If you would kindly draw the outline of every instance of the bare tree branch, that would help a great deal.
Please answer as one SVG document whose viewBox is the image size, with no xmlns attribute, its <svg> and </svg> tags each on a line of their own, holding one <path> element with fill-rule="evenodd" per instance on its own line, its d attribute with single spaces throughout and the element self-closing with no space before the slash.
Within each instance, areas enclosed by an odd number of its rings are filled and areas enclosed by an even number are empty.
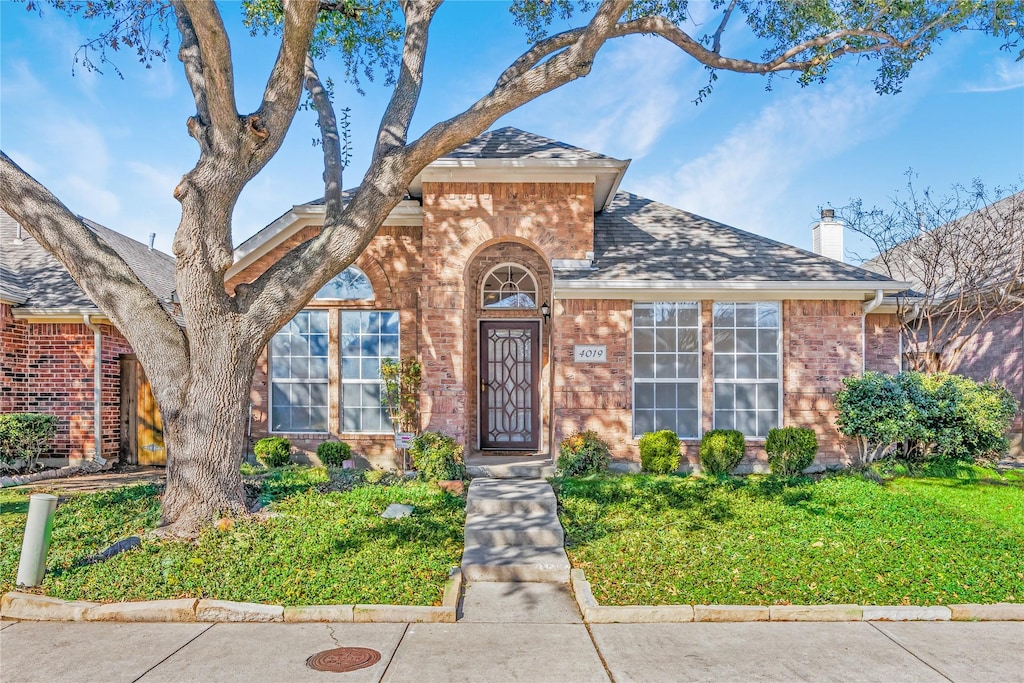
<svg viewBox="0 0 1024 683">
<path fill-rule="evenodd" d="M 207 134 L 211 121 L 206 92 L 206 84 L 201 53 L 195 31 L 187 11 L 179 0 L 175 0 L 174 5 L 178 28 L 181 35 L 181 43 L 178 56 L 184 67 L 186 79 L 192 91 L 196 106 L 197 116 L 189 119 L 188 128 L 190 135 L 198 141 L 202 150 L 209 150 L 211 142 Z"/>
<path fill-rule="evenodd" d="M 212 139 L 215 149 L 222 151 L 231 150 L 238 131 L 239 121 L 235 98 L 230 44 L 219 12 L 215 4 L 198 0 L 178 0 L 175 6 L 177 11 L 186 13 L 198 45 L 203 74 L 204 92 L 212 129 Z"/>
<path fill-rule="evenodd" d="M 713 35 L 712 53 L 720 54 L 721 46 L 721 38 L 735 8 L 737 4 L 738 0 L 732 0 L 723 15 L 721 23 Z"/>
<path fill-rule="evenodd" d="M 46 249 L 62 263 L 76 283 L 126 337 L 155 375 L 164 372 L 164 376 L 154 378 L 154 387 L 180 387 L 181 374 L 188 364 L 184 333 L 153 293 L 114 250 L 104 242 L 50 192 L 25 172 L 0 150 L 0 205 Z M 155 349 L 159 349 L 160 358 L 152 357 Z"/>
<path fill-rule="evenodd" d="M 318 117 L 324 161 L 324 175 L 326 215 L 325 222 L 331 224 L 338 222 L 341 217 L 342 207 L 342 190 L 341 183 L 342 175 L 341 146 L 335 111 L 328 93 L 319 78 L 311 55 L 307 53 L 305 68 L 305 88 L 309 93 Z"/>
</svg>

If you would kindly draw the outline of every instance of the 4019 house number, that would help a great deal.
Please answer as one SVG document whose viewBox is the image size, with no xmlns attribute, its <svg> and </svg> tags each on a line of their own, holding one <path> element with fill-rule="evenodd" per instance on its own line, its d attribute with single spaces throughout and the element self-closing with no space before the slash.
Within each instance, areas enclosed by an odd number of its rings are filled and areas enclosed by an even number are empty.
<svg viewBox="0 0 1024 683">
<path fill-rule="evenodd" d="M 578 363 L 602 363 L 607 362 L 607 347 L 604 345 L 584 345 L 578 344 L 574 346 L 574 361 Z"/>
</svg>

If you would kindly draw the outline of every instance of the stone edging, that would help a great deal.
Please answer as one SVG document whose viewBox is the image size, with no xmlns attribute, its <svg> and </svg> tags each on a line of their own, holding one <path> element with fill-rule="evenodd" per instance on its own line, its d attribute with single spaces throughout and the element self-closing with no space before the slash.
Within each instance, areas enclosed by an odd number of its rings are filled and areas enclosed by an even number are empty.
<svg viewBox="0 0 1024 683">
<path fill-rule="evenodd" d="M 70 465 L 58 469 L 50 470 L 44 470 L 24 475 L 4 476 L 0 477 L 0 488 L 18 486 L 44 480 L 53 479 L 66 478 L 85 471 L 80 465 Z"/>
<path fill-rule="evenodd" d="M 454 623 L 462 585 L 461 568 L 454 567 L 445 584 L 441 606 L 372 605 L 317 605 L 292 607 L 205 599 L 186 599 L 109 603 L 66 601 L 48 596 L 17 592 L 5 593 L 0 600 L 0 615 L 5 619 L 31 621 L 193 622 L 281 622 L 294 623 L 307 622 L 402 623 Z"/>
<path fill-rule="evenodd" d="M 583 570 L 574 568 L 570 573 L 570 581 L 577 604 L 586 623 L 675 623 L 701 621 L 706 622 L 799 621 L 810 622 L 886 621 L 1024 621 L 1024 603 L 968 604 L 941 606 L 871 606 L 849 605 L 774 605 L 770 606 L 728 605 L 605 606 L 600 605 L 594 597 Z"/>
</svg>

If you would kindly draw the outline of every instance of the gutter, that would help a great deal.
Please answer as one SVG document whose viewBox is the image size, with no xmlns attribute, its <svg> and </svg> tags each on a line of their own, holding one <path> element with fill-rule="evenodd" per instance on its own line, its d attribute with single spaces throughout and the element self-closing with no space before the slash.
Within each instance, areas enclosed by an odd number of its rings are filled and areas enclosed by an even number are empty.
<svg viewBox="0 0 1024 683">
<path fill-rule="evenodd" d="M 866 316 L 881 305 L 884 295 L 884 289 L 877 289 L 873 300 L 862 303 L 862 376 L 866 370 Z"/>
<path fill-rule="evenodd" d="M 108 463 L 102 456 L 102 333 L 100 329 L 91 319 L 91 314 L 87 313 L 82 316 L 83 324 L 94 332 L 94 360 L 93 395 L 94 411 L 93 419 L 94 435 L 94 450 L 93 461 L 102 467 Z"/>
</svg>

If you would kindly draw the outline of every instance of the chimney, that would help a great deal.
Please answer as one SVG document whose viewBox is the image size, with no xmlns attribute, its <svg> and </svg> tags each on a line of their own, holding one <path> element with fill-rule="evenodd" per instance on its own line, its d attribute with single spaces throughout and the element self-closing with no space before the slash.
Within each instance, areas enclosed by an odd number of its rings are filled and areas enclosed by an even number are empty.
<svg viewBox="0 0 1024 683">
<path fill-rule="evenodd" d="M 812 227 L 812 248 L 815 253 L 839 261 L 843 261 L 844 257 L 843 225 L 835 219 L 835 213 L 833 209 L 821 209 L 821 220 Z"/>
</svg>

